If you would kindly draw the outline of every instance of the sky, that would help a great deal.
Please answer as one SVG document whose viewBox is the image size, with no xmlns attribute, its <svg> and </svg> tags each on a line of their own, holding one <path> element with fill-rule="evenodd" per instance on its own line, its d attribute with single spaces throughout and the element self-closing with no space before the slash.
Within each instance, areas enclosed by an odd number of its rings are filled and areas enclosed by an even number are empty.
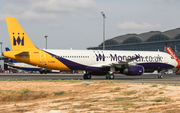
<svg viewBox="0 0 180 113">
<path fill-rule="evenodd" d="M 172 29 L 180 28 L 180 0 L 1 0 L 0 3 L 0 42 L 3 42 L 3 52 L 5 47 L 11 47 L 9 36 L 5 19 L 7 16 L 11 17 L 15 17 L 19 23 L 36 47 L 41 49 L 45 48 L 46 44 L 45 35 L 48 35 L 47 41 L 48 39 L 47 49 L 82 49 L 84 50 L 89 47 L 93 47 L 97 46 L 101 44 L 103 40 L 103 17 L 101 13 L 103 11 L 106 16 L 105 23 L 105 40 L 110 39 L 117 36 L 134 33 L 138 34 L 151 31 L 161 31 L 161 32 Z"/>
</svg>

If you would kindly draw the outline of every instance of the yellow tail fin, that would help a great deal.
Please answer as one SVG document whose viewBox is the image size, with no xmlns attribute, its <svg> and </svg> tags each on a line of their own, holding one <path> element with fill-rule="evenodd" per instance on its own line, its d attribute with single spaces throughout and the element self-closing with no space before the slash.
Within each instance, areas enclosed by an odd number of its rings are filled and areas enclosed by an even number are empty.
<svg viewBox="0 0 180 113">
<path fill-rule="evenodd" d="M 8 27 L 9 35 L 11 43 L 12 49 L 13 51 L 17 51 L 22 50 L 20 51 L 27 50 L 37 49 L 27 35 L 17 21 L 14 17 L 6 17 L 7 27 Z"/>
</svg>

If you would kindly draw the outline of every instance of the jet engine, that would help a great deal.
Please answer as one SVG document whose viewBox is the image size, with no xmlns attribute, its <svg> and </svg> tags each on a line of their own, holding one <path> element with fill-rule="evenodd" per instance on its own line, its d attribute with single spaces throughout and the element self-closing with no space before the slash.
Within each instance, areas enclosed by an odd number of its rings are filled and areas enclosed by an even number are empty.
<svg viewBox="0 0 180 113">
<path fill-rule="evenodd" d="M 139 65 L 135 65 L 137 66 L 130 66 L 126 68 L 123 70 L 123 74 L 130 75 L 142 75 L 144 72 L 144 67 Z"/>
</svg>

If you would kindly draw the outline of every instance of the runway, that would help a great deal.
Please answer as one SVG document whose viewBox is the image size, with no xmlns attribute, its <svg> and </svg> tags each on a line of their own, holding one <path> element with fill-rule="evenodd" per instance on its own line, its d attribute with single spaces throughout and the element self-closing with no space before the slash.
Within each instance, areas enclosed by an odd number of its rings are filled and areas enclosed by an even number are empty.
<svg viewBox="0 0 180 113">
<path fill-rule="evenodd" d="M 165 84 L 180 84 L 180 75 L 165 75 L 164 74 L 163 79 L 158 79 L 157 75 L 155 74 L 145 74 L 141 76 L 128 76 L 119 74 L 115 74 L 115 79 L 113 79 L 114 82 L 131 83 L 148 83 Z M 81 74 L 20 74 L 22 73 L 8 74 L 0 73 L 0 81 L 16 80 L 20 81 L 19 80 L 27 81 L 30 80 L 48 80 L 50 79 L 55 80 L 59 79 L 66 80 L 74 79 L 75 80 L 84 80 L 83 78 L 83 75 Z M 106 81 L 105 76 L 92 76 L 92 79 L 85 80 L 85 81 L 95 80 L 96 81 Z"/>
</svg>

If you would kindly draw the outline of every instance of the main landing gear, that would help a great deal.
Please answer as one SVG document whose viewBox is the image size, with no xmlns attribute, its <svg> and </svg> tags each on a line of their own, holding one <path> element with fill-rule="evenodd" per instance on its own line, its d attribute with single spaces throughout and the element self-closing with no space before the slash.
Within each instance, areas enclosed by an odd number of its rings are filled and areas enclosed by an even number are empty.
<svg viewBox="0 0 180 113">
<path fill-rule="evenodd" d="M 115 78 L 114 74 L 109 74 L 109 72 L 106 76 L 106 79 L 114 79 Z"/>
<path fill-rule="evenodd" d="M 45 70 L 39 71 L 40 74 L 44 74 L 42 73 L 47 74 L 47 71 Z"/>
<path fill-rule="evenodd" d="M 163 76 L 158 74 L 158 79 L 162 79 L 163 77 Z"/>
<path fill-rule="evenodd" d="M 85 79 L 91 79 L 92 75 L 88 74 L 84 74 L 83 77 Z"/>
<path fill-rule="evenodd" d="M 110 68 L 110 70 L 106 76 L 106 79 L 114 79 L 116 77 L 114 76 L 115 66 L 113 64 Z"/>
<path fill-rule="evenodd" d="M 96 71 L 98 72 L 94 71 L 96 72 L 90 71 L 86 71 L 84 75 L 83 76 L 84 79 L 91 79 L 92 77 L 92 75 L 106 75 L 106 79 L 114 79 L 115 78 L 114 74 L 115 68 L 114 66 L 111 66 L 109 72 L 107 71 Z"/>
</svg>

